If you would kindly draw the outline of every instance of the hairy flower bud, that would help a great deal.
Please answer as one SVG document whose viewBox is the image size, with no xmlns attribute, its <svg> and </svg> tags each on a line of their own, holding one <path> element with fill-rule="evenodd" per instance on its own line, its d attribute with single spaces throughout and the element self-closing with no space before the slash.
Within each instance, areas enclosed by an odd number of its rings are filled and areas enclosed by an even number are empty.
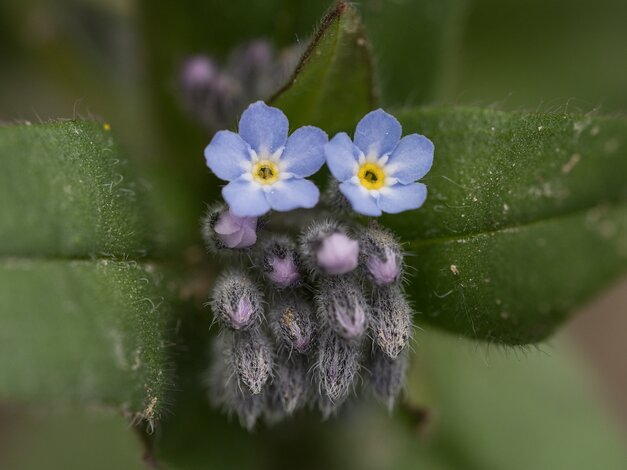
<svg viewBox="0 0 627 470">
<path fill-rule="evenodd" d="M 209 251 L 213 252 L 217 252 L 241 249 L 247 248 L 255 244 L 257 240 L 258 219 L 255 217 L 239 217 L 231 213 L 224 204 L 218 204 L 210 207 L 202 220 L 202 236 Z"/>
<path fill-rule="evenodd" d="M 373 340 L 385 354 L 392 358 L 396 358 L 407 345 L 411 336 L 412 320 L 412 311 L 401 288 L 395 284 L 384 288 L 376 289 L 373 294 L 371 328 L 373 332 Z"/>
<path fill-rule="evenodd" d="M 236 372 L 239 381 L 243 385 L 254 395 L 260 394 L 263 390 L 264 386 L 272 374 L 273 360 L 271 346 L 261 331 L 257 330 L 249 330 L 251 331 L 232 332 L 229 344 L 230 349 L 229 354 L 233 367 Z"/>
<path fill-rule="evenodd" d="M 337 334 L 343 338 L 349 340 L 361 339 L 368 325 L 369 309 L 360 284 L 355 276 L 342 276 L 340 277 L 330 277 L 321 279 L 315 299 L 318 315 L 321 321 L 328 326 Z"/>
<path fill-rule="evenodd" d="M 215 318 L 225 325 L 236 330 L 243 330 L 249 328 L 261 319 L 263 313 L 262 300 L 262 294 L 255 283 L 241 270 L 229 270 L 218 278 L 212 291 L 210 304 Z"/>
<path fill-rule="evenodd" d="M 297 295 L 293 294 L 280 299 L 275 306 L 271 308 L 270 316 L 272 329 L 279 343 L 286 346 L 291 352 L 292 348 L 300 353 L 305 353 L 309 350 L 314 338 L 315 332 L 315 327 L 312 308 L 309 303 Z"/>
<path fill-rule="evenodd" d="M 306 357 L 301 355 L 289 355 L 284 353 L 279 356 L 277 361 L 276 372 L 273 383 L 275 392 L 283 411 L 289 415 L 293 414 L 297 410 L 303 407 L 307 402 L 309 395 L 310 388 L 307 374 L 308 370 L 308 362 Z"/>
<path fill-rule="evenodd" d="M 317 382 L 320 388 L 320 393 L 323 397 L 326 395 L 331 402 L 338 402 L 347 397 L 353 386 L 356 375 L 359 369 L 360 351 L 359 345 L 346 342 L 332 332 L 327 331 L 320 339 L 316 365 Z"/>
<path fill-rule="evenodd" d="M 359 240 L 361 248 L 360 257 L 360 262 L 362 269 L 376 286 L 383 286 L 398 282 L 402 276 L 402 271 L 403 259 L 401 247 L 393 234 L 389 231 L 380 227 L 375 223 L 371 223 L 368 228 L 364 228 L 360 233 Z"/>
<path fill-rule="evenodd" d="M 208 373 L 209 397 L 213 406 L 220 407 L 230 414 L 233 413 L 237 415 L 241 425 L 251 431 L 264 409 L 264 394 L 253 395 L 246 387 L 241 387 L 236 377 L 236 371 L 229 355 L 230 350 L 229 345 L 230 335 L 215 337 L 211 366 Z"/>
<path fill-rule="evenodd" d="M 393 409 L 394 404 L 404 385 L 406 372 L 408 364 L 408 354 L 406 349 L 394 359 L 390 358 L 387 354 L 383 353 L 379 348 L 375 347 L 374 349 L 372 361 L 370 365 L 370 383 L 375 394 L 385 403 L 389 410 Z"/>
<path fill-rule="evenodd" d="M 349 273 L 357 267 L 359 255 L 359 243 L 350 237 L 346 228 L 337 222 L 333 221 L 314 222 L 301 236 L 300 245 L 301 254 L 307 266 L 312 272 L 327 275 L 336 275 Z"/>
<path fill-rule="evenodd" d="M 261 269 L 266 279 L 275 286 L 279 288 L 293 287 L 299 284 L 302 278 L 299 269 L 300 261 L 296 246 L 292 239 L 285 235 L 274 235 L 263 240 L 260 247 L 261 257 Z"/>
</svg>

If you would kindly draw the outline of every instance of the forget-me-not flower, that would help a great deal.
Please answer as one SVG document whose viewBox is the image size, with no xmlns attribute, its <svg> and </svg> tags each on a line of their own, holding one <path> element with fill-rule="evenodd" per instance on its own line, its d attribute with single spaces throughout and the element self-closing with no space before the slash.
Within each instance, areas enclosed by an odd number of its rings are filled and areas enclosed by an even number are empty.
<svg viewBox="0 0 627 470">
<path fill-rule="evenodd" d="M 335 178 L 340 182 L 339 189 L 349 201 L 356 212 L 370 216 L 379 216 L 384 212 L 392 214 L 418 208 L 426 201 L 427 189 L 424 184 L 416 182 L 428 172 L 433 162 L 434 144 L 427 138 L 418 134 L 408 135 L 401 139 L 402 127 L 396 118 L 380 109 L 367 114 L 357 125 L 353 142 L 346 133 L 339 133 L 325 145 L 325 153 L 328 167 Z"/>
<path fill-rule="evenodd" d="M 259 101 L 250 105 L 243 113 L 239 122 L 239 133 L 224 130 L 217 133 L 205 150 L 206 164 L 219 178 L 230 182 L 222 189 L 222 194 L 232 213 L 240 217 L 256 217 L 264 214 L 271 209 L 278 211 L 288 211 L 298 208 L 313 208 L 317 203 L 320 196 L 319 190 L 311 181 L 304 179 L 318 171 L 325 161 L 324 146 L 328 140 L 327 134 L 320 129 L 312 126 L 304 126 L 295 131 L 288 137 L 288 120 L 282 111 Z"/>
</svg>

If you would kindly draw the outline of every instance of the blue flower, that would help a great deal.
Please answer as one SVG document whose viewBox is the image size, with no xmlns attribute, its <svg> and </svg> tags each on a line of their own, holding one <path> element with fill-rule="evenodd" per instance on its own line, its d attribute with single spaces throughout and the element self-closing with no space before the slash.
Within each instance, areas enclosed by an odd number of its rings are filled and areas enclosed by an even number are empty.
<svg viewBox="0 0 627 470">
<path fill-rule="evenodd" d="M 219 131 L 205 150 L 205 157 L 208 166 L 219 178 L 230 182 L 222 189 L 222 194 L 232 213 L 240 217 L 256 217 L 266 213 L 271 209 L 278 211 L 288 211 L 298 208 L 312 208 L 317 204 L 320 194 L 318 189 L 311 181 L 303 179 L 317 172 L 324 163 L 324 146 L 328 140 L 326 133 L 316 127 L 306 126 L 299 128 L 288 137 L 288 120 L 282 111 L 259 101 L 250 105 L 243 113 L 239 122 L 239 134 L 229 131 Z"/>
<path fill-rule="evenodd" d="M 433 161 L 434 145 L 428 138 L 418 134 L 411 134 L 401 139 L 402 127 L 396 118 L 380 109 L 367 114 L 357 125 L 353 142 L 346 133 L 339 133 L 325 145 L 324 149 L 328 166 L 331 172 L 340 183 L 339 188 L 357 213 L 370 216 L 379 216 L 384 212 L 392 214 L 418 208 L 426 201 L 427 189 L 425 185 L 416 181 L 424 176 L 430 169 Z"/>
</svg>

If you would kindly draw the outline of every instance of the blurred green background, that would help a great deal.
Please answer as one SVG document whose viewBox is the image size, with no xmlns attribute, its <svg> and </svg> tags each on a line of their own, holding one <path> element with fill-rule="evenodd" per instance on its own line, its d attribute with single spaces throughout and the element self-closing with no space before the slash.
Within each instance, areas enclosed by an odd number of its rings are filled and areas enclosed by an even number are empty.
<svg viewBox="0 0 627 470">
<path fill-rule="evenodd" d="M 158 461 L 166 468 L 369 468 L 484 469 L 627 468 L 627 286 L 625 281 L 581 313 L 579 317 L 549 344 L 527 349 L 500 349 L 433 331 L 419 331 L 408 405 L 393 417 L 368 403 L 352 408 L 340 420 L 324 423 L 307 416 L 268 431 L 262 429 L 251 435 L 207 408 L 203 391 L 195 381 L 180 384 L 179 403 L 149 438 L 158 444 L 153 455 L 146 455 L 144 437 L 114 410 L 61 408 L 0 402 L 0 469 L 140 468 Z M 177 100 L 176 81 L 180 62 L 190 54 L 207 53 L 223 60 L 241 42 L 262 36 L 280 47 L 307 41 L 330 1 L 254 0 L 209 1 L 193 0 L 5 0 L 0 3 L 0 122 L 43 121 L 52 118 L 92 118 L 108 122 L 138 167 L 159 190 L 153 193 L 177 218 L 158 221 L 174 252 L 183 253 L 199 243 L 195 228 L 204 203 L 214 191 L 200 155 L 210 136 L 185 114 Z M 620 0 L 364 0 L 356 3 L 371 38 L 383 105 L 472 105 L 510 110 L 569 111 L 624 115 L 627 110 L 627 2 Z M 181 359 L 192 380 L 204 365 L 203 335 L 190 346 Z M 195 181 L 176 181 L 181 173 L 197 175 Z M 180 186 L 193 186 L 196 191 L 181 191 Z"/>
</svg>

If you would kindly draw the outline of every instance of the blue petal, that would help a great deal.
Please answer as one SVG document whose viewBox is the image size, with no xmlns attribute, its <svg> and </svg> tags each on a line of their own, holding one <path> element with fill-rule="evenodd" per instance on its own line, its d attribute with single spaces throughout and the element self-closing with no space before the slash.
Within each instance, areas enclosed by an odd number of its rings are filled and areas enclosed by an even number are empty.
<svg viewBox="0 0 627 470">
<path fill-rule="evenodd" d="M 266 196 L 269 203 L 273 210 L 280 211 L 290 211 L 299 208 L 313 208 L 318 202 L 320 195 L 319 189 L 311 181 L 298 178 L 290 178 L 292 179 L 283 180 L 273 184 L 270 190 L 266 192 Z"/>
<path fill-rule="evenodd" d="M 280 160 L 284 166 L 284 170 L 298 177 L 304 177 L 312 175 L 319 170 L 325 161 L 324 146 L 328 140 L 327 134 L 319 128 L 311 126 L 306 126 L 298 129 L 288 138 L 287 143 Z"/>
<path fill-rule="evenodd" d="M 382 214 L 381 209 L 377 206 L 376 201 L 373 196 L 370 195 L 368 191 L 360 185 L 347 181 L 345 181 L 338 186 L 340 190 L 349 201 L 354 211 L 364 215 L 373 216 L 378 216 Z"/>
<path fill-rule="evenodd" d="M 270 206 L 263 190 L 259 185 L 250 181 L 241 178 L 233 181 L 226 185 L 222 190 L 222 194 L 232 213 L 240 217 L 257 217 L 264 214 L 270 210 Z"/>
<path fill-rule="evenodd" d="M 250 161 L 250 146 L 236 133 L 229 131 L 219 131 L 213 138 L 209 145 L 204 150 L 207 166 L 221 179 L 230 181 L 240 177 L 245 170 Z"/>
<path fill-rule="evenodd" d="M 287 139 L 289 122 L 287 118 L 282 111 L 276 108 L 268 106 L 261 101 L 257 101 L 249 106 L 243 113 L 239 122 L 239 134 L 258 154 L 267 152 L 273 154 L 276 150 L 285 145 Z"/>
<path fill-rule="evenodd" d="M 379 156 L 390 153 L 398 143 L 402 133 L 402 127 L 396 118 L 381 109 L 378 109 L 367 114 L 358 124 L 355 132 L 354 143 L 367 155 L 372 154 Z"/>
<path fill-rule="evenodd" d="M 434 146 L 432 142 L 424 136 L 417 134 L 411 134 L 401 139 L 401 140 L 393 151 L 386 165 L 386 170 L 390 176 L 396 177 L 398 181 L 404 184 L 410 184 L 426 175 L 432 166 L 434 154 Z"/>
<path fill-rule="evenodd" d="M 333 137 L 324 147 L 324 151 L 326 158 L 327 165 L 335 178 L 340 181 L 344 181 L 353 177 L 356 173 L 356 167 L 360 151 L 353 143 L 347 134 L 343 132 Z"/>
<path fill-rule="evenodd" d="M 378 201 L 379 208 L 384 212 L 394 214 L 408 210 L 416 209 L 422 206 L 427 196 L 427 186 L 421 183 L 414 183 L 409 185 L 397 184 L 380 191 L 380 195 Z"/>
</svg>

